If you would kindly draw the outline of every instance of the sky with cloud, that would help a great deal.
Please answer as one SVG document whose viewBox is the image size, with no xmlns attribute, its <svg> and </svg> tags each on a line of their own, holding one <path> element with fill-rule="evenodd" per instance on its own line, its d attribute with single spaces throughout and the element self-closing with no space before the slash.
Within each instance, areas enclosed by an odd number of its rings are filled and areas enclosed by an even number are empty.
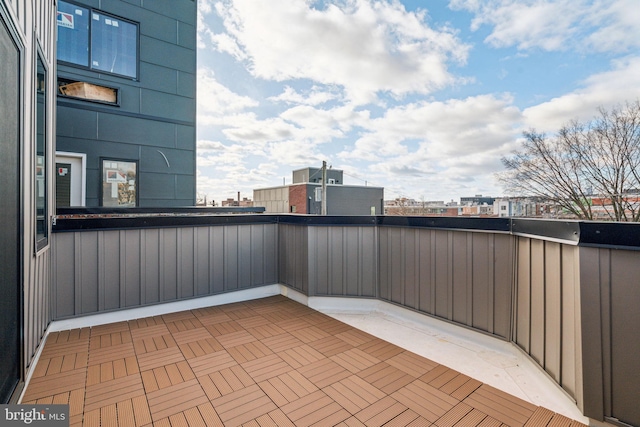
<svg viewBox="0 0 640 427">
<path fill-rule="evenodd" d="M 598 114 L 598 107 L 608 108 L 640 99 L 640 12 L 637 0 L 374 0 L 198 0 L 198 94 L 197 141 L 198 194 L 219 201 L 238 194 L 252 199 L 252 190 L 291 183 L 292 171 L 309 166 L 320 167 L 323 161 L 345 173 L 345 184 L 384 186 L 386 200 L 398 197 L 447 201 L 477 194 L 499 196 L 504 194 L 493 174 L 502 170 L 501 157 L 518 148 L 523 131 L 534 128 L 551 134 L 572 119 L 589 120 Z"/>
</svg>

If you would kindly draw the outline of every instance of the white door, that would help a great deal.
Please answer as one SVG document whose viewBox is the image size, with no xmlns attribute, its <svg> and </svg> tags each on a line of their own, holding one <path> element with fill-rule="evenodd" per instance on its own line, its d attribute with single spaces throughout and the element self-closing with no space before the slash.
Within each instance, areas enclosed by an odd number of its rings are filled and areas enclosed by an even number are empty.
<svg viewBox="0 0 640 427">
<path fill-rule="evenodd" d="M 57 204 L 63 206 L 85 206 L 86 177 L 86 155 L 81 153 L 72 153 L 56 152 L 56 196 Z"/>
</svg>

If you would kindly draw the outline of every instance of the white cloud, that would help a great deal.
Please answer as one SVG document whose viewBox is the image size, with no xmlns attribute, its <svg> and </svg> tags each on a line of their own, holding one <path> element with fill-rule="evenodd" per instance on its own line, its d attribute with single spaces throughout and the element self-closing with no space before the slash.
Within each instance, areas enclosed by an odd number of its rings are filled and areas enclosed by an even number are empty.
<svg viewBox="0 0 640 427">
<path fill-rule="evenodd" d="M 466 10 L 475 14 L 471 28 L 474 32 L 484 25 L 489 25 L 493 29 L 484 41 L 495 47 L 517 46 L 521 50 L 539 48 L 548 51 L 559 51 L 572 50 L 606 52 L 625 52 L 640 47 L 640 10 L 637 0 L 624 0 L 602 1 L 578 0 L 450 0 L 450 7 L 455 10 Z"/>
<path fill-rule="evenodd" d="M 526 119 L 527 126 L 535 128 L 540 131 L 547 131 L 552 132 L 556 131 L 573 119 L 588 120 L 597 115 L 597 109 L 601 107 L 608 108 L 628 101 L 632 102 L 640 99 L 640 56 L 634 56 L 613 61 L 613 70 L 593 75 L 583 82 L 583 87 L 567 94 L 554 98 L 549 101 L 526 109 L 523 113 Z"/>
<path fill-rule="evenodd" d="M 289 104 L 298 104 L 316 106 L 337 99 L 339 95 L 331 91 L 325 91 L 316 86 L 313 87 L 310 91 L 302 92 L 297 91 L 290 86 L 285 86 L 283 92 L 277 96 L 269 97 L 268 99 L 275 102 L 283 102 Z"/>
<path fill-rule="evenodd" d="M 454 83 L 456 79 L 447 71 L 450 63 L 464 63 L 470 47 L 458 39 L 455 31 L 449 28 L 432 29 L 426 24 L 426 12 L 409 12 L 397 1 L 346 0 L 336 4 L 329 4 L 323 9 L 314 9 L 311 2 L 278 0 L 259 2 L 251 0 L 228 0 L 217 4 L 217 10 L 222 15 L 227 32 L 234 38 L 247 57 L 248 67 L 255 77 L 278 81 L 309 79 L 323 84 L 343 86 L 347 98 L 359 104 L 373 102 L 377 93 L 389 93 L 398 98 L 410 93 L 426 94 Z"/>
<path fill-rule="evenodd" d="M 211 69 L 201 68 L 198 71 L 198 94 L 197 98 L 198 108 L 198 124 L 212 124 L 217 122 L 222 116 L 229 115 L 240 112 L 246 109 L 258 106 L 258 102 L 249 97 L 240 95 L 233 92 L 216 80 L 214 72 Z"/>
</svg>

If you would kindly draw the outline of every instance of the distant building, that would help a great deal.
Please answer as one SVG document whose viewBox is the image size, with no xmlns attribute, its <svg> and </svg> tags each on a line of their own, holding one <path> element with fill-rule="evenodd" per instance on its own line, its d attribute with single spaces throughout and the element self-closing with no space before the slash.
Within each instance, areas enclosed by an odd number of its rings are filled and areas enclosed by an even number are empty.
<svg viewBox="0 0 640 427">
<path fill-rule="evenodd" d="M 542 215 L 545 205 L 543 205 L 534 200 L 526 198 L 497 198 L 493 205 L 493 211 L 496 216 L 501 217 L 538 217 Z"/>
<path fill-rule="evenodd" d="M 322 169 L 310 167 L 293 171 L 293 184 L 253 190 L 254 207 L 265 207 L 265 213 L 274 213 L 321 214 L 322 194 Z M 327 215 L 378 215 L 383 214 L 384 187 L 343 185 L 343 171 L 334 169 L 327 169 Z"/>
<path fill-rule="evenodd" d="M 221 202 L 221 206 L 224 207 L 252 207 L 254 206 L 253 201 L 245 197 L 241 199 L 240 197 L 240 193 L 238 191 L 238 194 L 237 199 L 229 198 L 224 201 Z"/>
<path fill-rule="evenodd" d="M 476 195 L 472 197 L 460 197 L 460 204 L 469 206 L 480 205 L 493 205 L 495 198 L 493 197 L 489 197 L 480 195 Z"/>
</svg>

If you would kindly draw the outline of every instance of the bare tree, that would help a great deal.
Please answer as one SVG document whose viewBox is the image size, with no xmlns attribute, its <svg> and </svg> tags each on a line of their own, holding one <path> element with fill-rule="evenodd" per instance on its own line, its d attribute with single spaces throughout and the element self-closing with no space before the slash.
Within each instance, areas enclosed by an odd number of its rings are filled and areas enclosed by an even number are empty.
<svg viewBox="0 0 640 427">
<path fill-rule="evenodd" d="M 496 175 L 508 193 L 543 198 L 553 202 L 567 212 L 579 218 L 592 220 L 602 218 L 619 221 L 640 221 L 640 101 L 621 107 L 615 107 L 608 111 L 600 107 L 598 117 L 586 123 L 574 121 L 560 129 L 556 135 L 550 137 L 532 130 L 524 133 L 523 149 L 501 159 L 507 170 Z"/>
</svg>

